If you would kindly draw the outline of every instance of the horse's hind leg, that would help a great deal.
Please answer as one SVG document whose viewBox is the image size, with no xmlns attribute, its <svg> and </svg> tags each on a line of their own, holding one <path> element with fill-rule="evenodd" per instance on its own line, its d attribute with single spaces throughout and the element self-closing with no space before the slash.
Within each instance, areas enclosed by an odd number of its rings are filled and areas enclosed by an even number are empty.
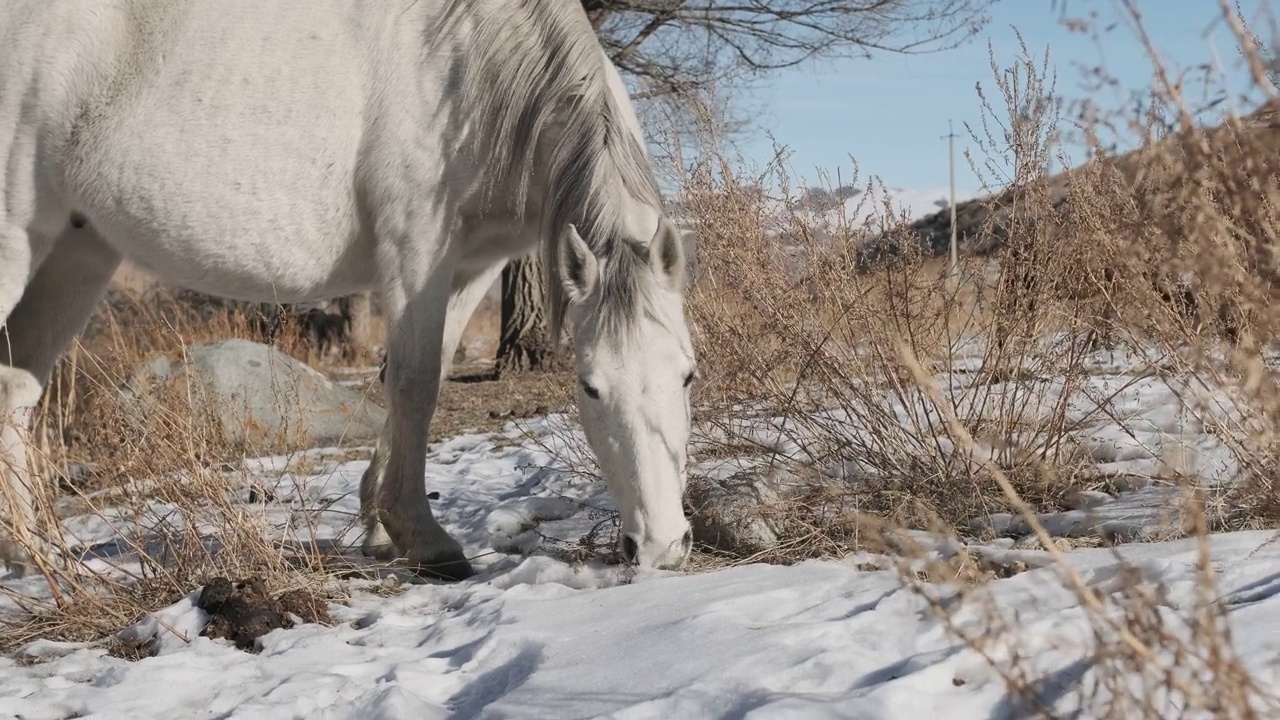
<svg viewBox="0 0 1280 720">
<path fill-rule="evenodd" d="M 31 559 L 28 548 L 39 550 L 43 545 L 34 539 L 35 519 L 33 478 L 30 471 L 26 437 L 31 416 L 60 354 L 86 323 L 119 264 L 121 258 L 89 228 L 69 229 L 58 239 L 7 316 L 0 337 L 0 494 L 0 511 L 14 524 L 15 538 L 0 532 L 0 558 L 22 570 Z M 11 266 L 0 268 L 0 294 L 14 281 Z M 28 270 L 16 282 L 23 283 Z M 5 307 L 4 298 L 0 300 L 0 311 Z"/>
<path fill-rule="evenodd" d="M 476 308 L 505 265 L 505 260 L 470 276 L 455 275 L 447 311 L 441 351 L 441 381 L 447 376 L 463 332 Z M 388 534 L 375 513 L 366 515 L 366 533 L 361 549 L 365 555 L 386 561 L 395 558 L 396 550 Z M 380 442 L 374 457 L 361 481 L 361 505 L 366 508 L 373 507 L 373 501 L 382 482 L 385 470 L 386 447 Z"/>
</svg>

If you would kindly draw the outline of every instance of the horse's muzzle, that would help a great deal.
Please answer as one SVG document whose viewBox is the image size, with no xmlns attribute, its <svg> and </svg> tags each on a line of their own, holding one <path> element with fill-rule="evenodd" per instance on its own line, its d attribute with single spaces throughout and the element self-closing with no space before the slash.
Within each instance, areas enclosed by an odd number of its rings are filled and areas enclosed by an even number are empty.
<svg viewBox="0 0 1280 720">
<path fill-rule="evenodd" d="M 681 538 L 673 542 L 658 555 L 650 561 L 651 567 L 661 570 L 676 570 L 683 566 L 691 552 L 692 546 L 692 529 L 687 529 Z M 623 561 L 631 566 L 641 565 L 642 556 L 640 542 L 631 534 L 625 534 L 621 540 L 621 552 Z"/>
</svg>

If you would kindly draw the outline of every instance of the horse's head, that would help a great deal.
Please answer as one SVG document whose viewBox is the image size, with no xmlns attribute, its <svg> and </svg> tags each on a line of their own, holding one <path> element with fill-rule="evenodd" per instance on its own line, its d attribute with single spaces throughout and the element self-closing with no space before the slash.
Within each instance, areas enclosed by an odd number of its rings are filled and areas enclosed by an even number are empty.
<svg viewBox="0 0 1280 720">
<path fill-rule="evenodd" d="M 622 514 L 620 549 L 625 560 L 641 567 L 677 569 L 686 561 L 691 547 L 691 528 L 683 513 L 688 438 L 690 431 L 690 388 L 698 373 L 683 310 L 684 288 L 686 280 L 686 245 L 693 239 L 659 215 L 656 234 L 646 242 L 623 238 L 596 245 L 610 249 L 597 256 L 572 224 L 564 228 L 557 239 L 557 275 L 567 300 L 566 319 L 572 331 L 577 377 L 577 397 L 584 431 Z"/>
</svg>

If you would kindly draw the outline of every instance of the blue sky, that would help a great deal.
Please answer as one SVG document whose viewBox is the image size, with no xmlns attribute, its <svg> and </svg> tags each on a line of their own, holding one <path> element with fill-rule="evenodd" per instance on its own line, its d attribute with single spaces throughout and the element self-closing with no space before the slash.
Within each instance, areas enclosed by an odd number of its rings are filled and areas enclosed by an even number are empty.
<svg viewBox="0 0 1280 720">
<path fill-rule="evenodd" d="M 979 35 L 958 49 L 917 56 L 883 55 L 873 58 L 824 61 L 770 76 L 747 97 L 757 128 L 737 147 L 749 164 L 757 166 L 772 158 L 774 141 L 790 149 L 789 170 L 805 180 L 817 181 L 819 167 L 834 180 L 838 169 L 846 179 L 856 158 L 864 185 L 867 173 L 879 176 L 886 185 L 933 197 L 947 185 L 946 132 L 951 118 L 957 134 L 957 184 L 964 197 L 981 191 L 981 184 L 962 156 L 963 149 L 975 145 L 964 125 L 966 121 L 981 134 L 982 109 L 974 85 L 980 81 L 990 97 L 999 102 L 988 52 L 988 41 L 1000 65 L 1010 65 L 1020 54 L 1013 28 L 1018 28 L 1038 66 L 1048 45 L 1050 66 L 1057 71 L 1057 94 L 1068 102 L 1089 98 L 1106 108 L 1118 107 L 1122 98 L 1116 93 L 1089 90 L 1079 67 L 1103 64 L 1128 90 L 1151 86 L 1151 66 L 1134 34 L 1123 25 L 1097 39 L 1069 31 L 1060 21 L 1064 3 L 1045 0 L 1000 0 L 992 10 L 991 22 Z M 1216 54 L 1236 89 L 1247 87 L 1242 62 L 1229 28 L 1222 22 L 1217 0 L 1139 0 L 1147 29 L 1160 52 L 1179 69 L 1212 62 Z M 1067 0 L 1065 14 L 1074 18 L 1096 10 L 1104 22 L 1118 18 L 1114 0 Z M 1247 18 L 1255 18 L 1267 0 L 1245 0 L 1240 4 Z M 1073 165 L 1084 157 L 1081 146 L 1067 142 Z M 1062 127 L 1068 132 L 1071 111 L 1063 112 Z M 1270 40 L 1270 31 L 1255 27 L 1264 40 Z"/>
</svg>

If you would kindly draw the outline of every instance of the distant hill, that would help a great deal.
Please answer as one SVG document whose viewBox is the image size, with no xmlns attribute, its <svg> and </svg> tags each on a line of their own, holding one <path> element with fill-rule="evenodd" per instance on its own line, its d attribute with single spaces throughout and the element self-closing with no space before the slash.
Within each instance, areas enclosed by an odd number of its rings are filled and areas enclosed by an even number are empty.
<svg viewBox="0 0 1280 720">
<path fill-rule="evenodd" d="M 1012 193 L 1006 191 L 993 195 L 957 203 L 957 240 L 961 254 L 983 256 L 1000 248 L 1002 218 L 1007 215 Z M 1152 156 L 1176 147 L 1176 138 L 1165 138 L 1160 141 L 1123 154 L 1098 159 L 1047 178 L 1050 196 L 1055 203 L 1067 202 L 1070 183 L 1085 171 L 1096 168 L 1097 163 L 1106 164 L 1122 173 L 1128 182 L 1135 183 L 1141 178 L 1148 180 L 1161 171 L 1158 164 L 1149 162 Z M 1244 132 L 1253 134 L 1249 147 L 1265 147 L 1273 157 L 1280 157 L 1280 102 L 1265 105 L 1241 118 Z M 948 254 L 950 241 L 950 210 L 944 209 L 913 222 L 909 227 L 917 236 L 921 247 L 925 252 L 939 256 Z M 1231 130 L 1225 124 L 1203 129 L 1216 152 L 1229 154 L 1235 141 Z M 1177 178 L 1154 176 L 1154 180 L 1161 185 L 1175 183 Z M 996 230 L 984 236 L 982 232 L 994 212 L 995 220 L 989 224 Z M 893 249 L 880 246 L 880 252 Z"/>
</svg>

